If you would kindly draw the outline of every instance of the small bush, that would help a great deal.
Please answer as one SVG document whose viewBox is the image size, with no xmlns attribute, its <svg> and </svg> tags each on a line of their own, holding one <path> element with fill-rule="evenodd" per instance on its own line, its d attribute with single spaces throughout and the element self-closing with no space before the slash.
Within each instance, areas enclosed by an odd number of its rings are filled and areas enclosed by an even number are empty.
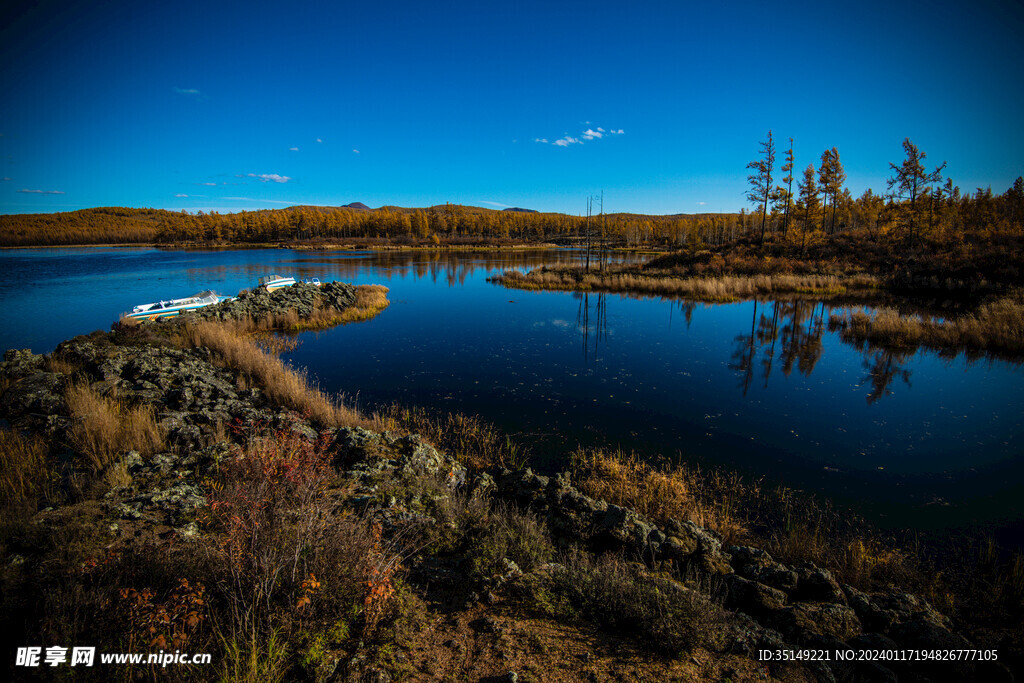
<svg viewBox="0 0 1024 683">
<path fill-rule="evenodd" d="M 686 587 L 674 581 L 650 574 L 638 564 L 630 563 L 615 555 L 606 555 L 596 559 L 583 552 L 572 551 L 550 573 L 547 579 L 547 589 L 556 599 L 550 602 L 560 611 L 573 610 L 576 615 L 570 613 L 556 614 L 562 618 L 583 617 L 612 633 L 633 635 L 642 646 L 665 655 L 676 657 L 697 647 L 715 648 L 722 639 L 726 616 L 722 608 L 703 593 Z"/>
</svg>

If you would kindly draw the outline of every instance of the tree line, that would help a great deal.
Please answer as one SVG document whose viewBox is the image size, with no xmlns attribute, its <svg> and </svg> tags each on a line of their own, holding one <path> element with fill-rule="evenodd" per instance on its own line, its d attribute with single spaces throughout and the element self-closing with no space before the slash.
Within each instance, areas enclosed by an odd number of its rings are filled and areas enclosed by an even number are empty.
<svg viewBox="0 0 1024 683">
<path fill-rule="evenodd" d="M 928 170 L 925 155 L 908 139 L 903 142 L 905 157 L 901 164 L 891 163 L 886 193 L 878 194 L 869 189 L 854 199 L 845 184 L 846 177 L 837 148 L 822 151 L 819 165 L 809 164 L 799 178 L 793 174 L 796 167 L 792 137 L 776 174 L 775 143 L 770 130 L 757 159 L 750 164 L 748 199 L 755 205 L 751 212 L 657 216 L 623 213 L 603 215 L 599 221 L 565 214 L 503 211 L 450 204 L 421 209 L 385 207 L 376 210 L 307 206 L 233 213 L 173 211 L 111 207 L 62 213 L 0 216 L 0 246 L 54 246 L 78 244 L 202 243 L 211 244 L 362 241 L 405 244 L 459 244 L 473 241 L 550 242 L 569 244 L 590 241 L 616 247 L 696 248 L 721 246 L 743 238 L 794 240 L 804 249 L 810 241 L 829 238 L 841 232 L 862 232 L 872 240 L 911 245 L 921 241 L 945 242 L 969 239 L 985 240 L 999 234 L 1024 234 L 1024 181 L 1020 177 L 1002 195 L 993 194 L 991 188 L 963 192 L 942 174 L 945 163 Z"/>
<path fill-rule="evenodd" d="M 746 165 L 749 170 L 747 198 L 754 205 L 755 225 L 759 223 L 758 240 L 762 245 L 767 234 L 789 238 L 791 229 L 797 230 L 802 247 L 816 237 L 828 237 L 844 231 L 863 230 L 872 240 L 885 239 L 911 246 L 920 241 L 945 242 L 968 238 L 983 239 L 999 234 L 1019 234 L 1024 231 L 1024 178 L 1018 177 L 1003 195 L 993 195 L 991 188 L 977 188 L 974 193 L 962 193 L 949 177 L 943 177 L 945 161 L 929 170 L 925 161 L 926 155 L 908 138 L 903 141 L 904 159 L 899 164 L 890 162 L 886 193 L 877 194 L 870 188 L 854 199 L 845 184 L 846 176 L 836 147 L 822 151 L 819 167 L 809 163 L 797 184 L 797 193 L 793 193 L 794 141 L 791 137 L 781 168 L 781 184 L 775 184 L 775 142 L 770 129 L 766 139 L 759 143 L 759 157 Z"/>
</svg>

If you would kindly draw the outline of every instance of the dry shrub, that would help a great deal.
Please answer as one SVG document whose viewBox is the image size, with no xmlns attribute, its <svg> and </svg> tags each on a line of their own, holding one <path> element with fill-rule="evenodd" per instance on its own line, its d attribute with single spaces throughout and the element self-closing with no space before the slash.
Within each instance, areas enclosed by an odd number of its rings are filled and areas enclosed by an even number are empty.
<svg viewBox="0 0 1024 683">
<path fill-rule="evenodd" d="M 737 511 L 738 499 L 736 494 L 741 488 L 738 481 L 725 482 L 722 475 L 716 471 L 708 476 L 682 466 L 655 465 L 643 460 L 637 453 L 607 452 L 600 450 L 586 451 L 579 449 L 571 455 L 570 468 L 573 478 L 580 490 L 592 497 L 632 509 L 663 525 L 670 519 L 689 521 L 717 531 L 729 542 L 738 541 L 745 533 L 744 522 Z"/>
<path fill-rule="evenodd" d="M 51 468 L 47 458 L 48 450 L 46 443 L 36 435 L 24 436 L 15 431 L 0 427 L 0 508 L 36 501 L 39 497 L 52 495 L 55 475 Z"/>
<path fill-rule="evenodd" d="M 726 618 L 724 610 L 704 592 L 686 587 L 679 583 L 647 572 L 640 564 L 626 562 L 621 556 L 608 554 L 596 559 L 584 552 L 571 551 L 550 571 L 543 592 L 548 593 L 541 598 L 549 609 L 553 607 L 554 615 L 566 619 L 581 617 L 592 621 L 604 630 L 617 634 L 629 634 L 635 637 L 641 646 L 659 653 L 675 657 L 700 646 L 713 648 L 721 644 L 725 630 Z"/>
<path fill-rule="evenodd" d="M 118 455 L 129 450 L 135 450 L 144 455 L 154 453 L 166 446 L 166 434 L 156 421 L 154 408 L 149 405 L 128 406 L 114 396 L 101 396 L 93 385 L 86 382 L 77 382 L 68 386 L 65 397 L 74 422 L 71 432 L 71 438 L 74 445 L 88 460 L 96 472 L 101 471 L 114 462 Z"/>
<path fill-rule="evenodd" d="M 245 336 L 243 324 L 218 322 L 203 322 L 193 325 L 183 326 L 177 330 L 177 340 L 181 345 L 194 348 L 205 347 L 214 352 L 226 366 L 247 375 L 255 385 L 259 386 L 272 401 L 306 415 L 325 426 L 352 426 L 369 424 L 357 411 L 342 404 L 318 389 L 310 386 L 305 374 L 287 367 L 280 358 L 262 349 L 251 339 Z"/>
<path fill-rule="evenodd" d="M 219 483 L 211 495 L 208 525 L 214 533 L 207 548 L 227 577 L 222 586 L 228 612 L 222 639 L 236 644 L 249 642 L 249 634 L 266 635 L 308 620 L 352 619 L 343 631 L 358 626 L 364 636 L 370 636 L 381 621 L 390 618 L 402 556 L 395 543 L 383 539 L 380 528 L 339 509 L 329 486 L 334 476 L 326 437 L 314 442 L 294 432 L 280 432 L 251 440 L 248 446 L 223 464 Z"/>
</svg>

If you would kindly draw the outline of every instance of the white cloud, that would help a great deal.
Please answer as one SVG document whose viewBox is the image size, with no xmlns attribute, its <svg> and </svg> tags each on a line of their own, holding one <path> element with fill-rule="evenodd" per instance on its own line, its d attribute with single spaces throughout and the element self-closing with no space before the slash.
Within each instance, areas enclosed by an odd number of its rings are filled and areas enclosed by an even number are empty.
<svg viewBox="0 0 1024 683">
<path fill-rule="evenodd" d="M 16 192 L 23 193 L 39 194 L 62 195 L 66 193 L 62 191 L 52 190 L 28 189 L 21 189 Z"/>
<path fill-rule="evenodd" d="M 188 196 L 190 195 L 186 194 L 179 193 L 174 196 L 177 198 L 185 198 L 190 197 Z"/>
<path fill-rule="evenodd" d="M 703 201 L 699 201 L 698 203 L 697 201 L 697 205 L 703 206 L 707 203 Z"/>
<path fill-rule="evenodd" d="M 321 138 L 316 138 L 316 142 L 318 143 L 322 143 L 323 142 Z"/>
<path fill-rule="evenodd" d="M 352 152 L 356 154 L 360 154 L 360 151 L 357 149 L 353 149 Z"/>
<path fill-rule="evenodd" d="M 215 186 L 218 184 L 214 182 L 203 182 L 202 185 L 207 186 Z"/>
<path fill-rule="evenodd" d="M 201 95 L 200 91 L 196 89 L 192 88 L 185 89 L 176 87 L 174 87 L 173 90 L 177 94 L 193 96 L 197 96 Z"/>
<path fill-rule="evenodd" d="M 287 176 L 282 176 L 276 173 L 270 174 L 259 174 L 249 173 L 248 177 L 259 179 L 262 182 L 272 181 L 276 183 L 287 183 L 291 178 Z"/>
<path fill-rule="evenodd" d="M 13 180 L 9 177 L 3 177 L 0 181 L 10 181 Z"/>
<path fill-rule="evenodd" d="M 510 205 L 505 204 L 497 202 L 484 200 L 480 200 L 480 203 L 486 204 L 498 207 L 504 208 L 508 208 Z"/>
<path fill-rule="evenodd" d="M 293 147 L 289 148 L 289 151 L 299 151 L 299 148 L 297 147 Z"/>
<path fill-rule="evenodd" d="M 623 129 L 611 129 L 607 130 L 602 127 L 590 127 L 590 121 L 586 121 L 587 128 L 576 136 L 565 134 L 562 138 L 549 142 L 551 144 L 561 147 L 567 147 L 574 144 L 584 144 L 584 141 L 595 141 L 613 135 L 623 134 Z M 533 141 L 541 143 L 549 143 L 548 138 L 535 137 Z"/>
</svg>

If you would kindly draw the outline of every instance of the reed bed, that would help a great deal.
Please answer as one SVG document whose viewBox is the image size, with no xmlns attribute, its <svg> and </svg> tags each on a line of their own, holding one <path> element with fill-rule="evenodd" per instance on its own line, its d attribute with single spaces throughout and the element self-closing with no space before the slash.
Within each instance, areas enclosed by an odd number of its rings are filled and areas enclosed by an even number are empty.
<svg viewBox="0 0 1024 683">
<path fill-rule="evenodd" d="M 854 342 L 862 342 L 897 348 L 914 348 L 922 346 L 939 350 L 959 350 L 978 351 L 996 354 L 1019 354 L 1024 352 L 1024 298 L 1019 293 L 980 306 L 973 312 L 951 319 L 939 320 L 918 315 L 904 315 L 891 308 L 881 308 L 872 314 L 855 310 L 844 317 L 834 316 L 830 321 L 830 326 L 840 330 L 844 339 Z"/>
<path fill-rule="evenodd" d="M 595 291 L 642 294 L 694 299 L 714 303 L 733 302 L 747 298 L 771 295 L 837 296 L 874 291 L 879 285 L 879 281 L 871 275 L 861 274 L 852 276 L 773 274 L 741 276 L 699 277 L 682 278 L 669 276 L 651 277 L 630 272 L 614 271 L 599 273 L 586 273 L 579 269 L 538 269 L 525 274 L 519 271 L 507 271 L 493 280 L 506 287 L 530 290 Z"/>
</svg>

